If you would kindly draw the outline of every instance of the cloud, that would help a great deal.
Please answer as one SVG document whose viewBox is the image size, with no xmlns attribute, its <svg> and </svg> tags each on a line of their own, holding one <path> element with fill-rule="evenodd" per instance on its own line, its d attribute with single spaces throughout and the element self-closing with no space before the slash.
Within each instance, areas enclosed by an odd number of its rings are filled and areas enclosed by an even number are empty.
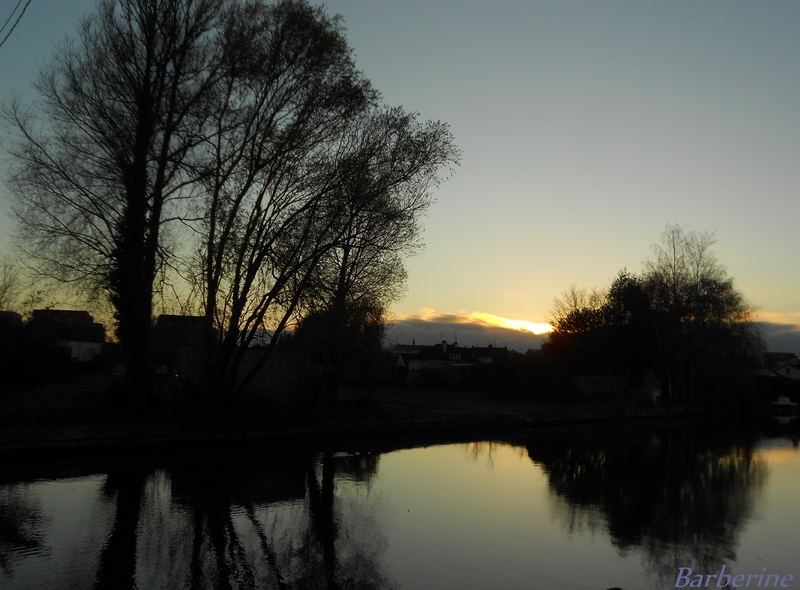
<svg viewBox="0 0 800 590">
<path fill-rule="evenodd" d="M 472 324 L 490 327 L 497 327 L 508 328 L 513 330 L 526 331 L 535 334 L 543 334 L 551 332 L 552 328 L 549 324 L 541 323 L 535 323 L 524 320 L 518 320 L 505 318 L 488 313 L 479 311 L 473 312 L 467 316 L 454 314 L 443 312 L 439 312 L 431 308 L 423 308 L 422 313 L 418 315 L 410 315 L 402 316 L 399 320 L 410 319 L 417 319 L 432 322 L 439 322 L 463 324 Z"/>
<path fill-rule="evenodd" d="M 540 349 L 542 342 L 547 340 L 546 334 L 535 334 L 534 331 L 543 332 L 549 329 L 549 325 L 532 323 L 524 320 L 512 320 L 481 312 L 474 312 L 468 315 L 461 315 L 437 311 L 426 307 L 421 314 L 401 316 L 395 320 L 387 336 L 391 342 L 401 344 L 411 344 L 413 340 L 418 344 L 430 345 L 446 340 L 450 342 L 456 341 L 462 346 L 485 346 L 490 344 L 524 352 L 530 349 Z"/>
<path fill-rule="evenodd" d="M 389 330 L 388 338 L 392 343 L 411 344 L 413 340 L 418 344 L 430 345 L 446 340 L 450 342 L 456 341 L 463 346 L 484 346 L 491 344 L 523 352 L 529 349 L 539 349 L 547 339 L 547 334 L 535 334 L 529 329 L 518 329 L 513 326 L 547 326 L 527 322 L 523 320 L 511 320 L 483 312 L 474 312 L 468 315 L 462 315 L 438 311 L 426 307 L 419 315 L 407 315 L 397 318 Z M 791 352 L 800 353 L 800 314 L 783 314 L 760 312 L 757 321 L 770 352 Z M 768 319 L 777 321 L 763 321 Z"/>
<path fill-rule="evenodd" d="M 793 325 L 795 328 L 800 329 L 800 312 L 793 313 L 779 312 L 757 311 L 755 315 L 755 321 L 774 324 L 780 324 Z"/>
<path fill-rule="evenodd" d="M 800 352 L 800 312 L 773 312 L 758 310 L 754 319 L 761 329 L 761 334 L 767 344 L 768 350 L 772 352 Z"/>
<path fill-rule="evenodd" d="M 800 325 L 796 324 L 785 323 L 767 322 L 762 321 L 757 324 L 760 326 L 762 336 L 767 344 L 767 349 L 772 352 L 789 352 L 800 353 Z M 763 313 L 758 315 L 763 318 Z"/>
<path fill-rule="evenodd" d="M 467 317 L 471 322 L 488 324 L 490 326 L 496 326 L 521 331 L 527 331 L 536 334 L 546 334 L 552 331 L 552 326 L 544 323 L 533 323 L 526 320 L 518 320 L 503 318 L 492 314 L 481 312 L 474 312 Z"/>
</svg>

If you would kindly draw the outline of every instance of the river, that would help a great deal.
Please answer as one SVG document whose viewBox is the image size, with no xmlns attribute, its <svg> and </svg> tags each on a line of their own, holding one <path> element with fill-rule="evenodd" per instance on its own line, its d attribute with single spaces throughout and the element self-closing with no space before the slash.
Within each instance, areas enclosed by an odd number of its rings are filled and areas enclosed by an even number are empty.
<svg viewBox="0 0 800 590">
<path fill-rule="evenodd" d="M 251 448 L 63 460 L 0 469 L 0 587 L 11 589 L 194 589 L 283 588 L 524 589 L 528 588 L 621 589 L 696 587 L 699 579 L 710 588 L 738 582 L 740 587 L 800 587 L 800 454 L 797 435 L 724 424 L 684 423 L 560 428 L 424 446 L 406 442 L 296 450 Z"/>
</svg>

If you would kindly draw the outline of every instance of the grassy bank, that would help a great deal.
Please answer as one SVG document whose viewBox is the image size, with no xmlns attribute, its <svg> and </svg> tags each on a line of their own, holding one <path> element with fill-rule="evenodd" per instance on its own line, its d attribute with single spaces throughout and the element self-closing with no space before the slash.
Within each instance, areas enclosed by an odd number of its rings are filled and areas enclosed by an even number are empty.
<svg viewBox="0 0 800 590">
<path fill-rule="evenodd" d="M 156 406 L 118 398 L 109 376 L 91 375 L 70 381 L 4 394 L 0 400 L 0 452 L 63 450 L 109 447 L 182 446 L 237 444 L 255 441 L 276 442 L 340 439 L 351 437 L 379 437 L 431 432 L 465 433 L 498 432 L 561 424 L 658 418 L 686 414 L 684 409 L 635 405 L 605 398 L 555 403 L 498 399 L 489 392 L 399 388 L 343 389 L 337 402 L 272 403 L 256 400 L 245 400 L 235 405 L 212 408 L 195 404 L 185 399 L 169 405 Z"/>
</svg>

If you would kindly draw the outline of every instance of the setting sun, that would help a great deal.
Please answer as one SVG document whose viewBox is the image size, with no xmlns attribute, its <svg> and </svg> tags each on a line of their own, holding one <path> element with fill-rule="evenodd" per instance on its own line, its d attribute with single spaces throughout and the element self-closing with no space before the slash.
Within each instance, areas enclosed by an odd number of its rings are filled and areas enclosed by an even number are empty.
<svg viewBox="0 0 800 590">
<path fill-rule="evenodd" d="M 535 323 L 524 320 L 509 319 L 496 316 L 497 315 L 481 312 L 473 312 L 468 318 L 481 321 L 488 324 L 511 329 L 528 331 L 534 334 L 545 334 L 551 332 L 553 328 L 549 324 L 543 323 Z"/>
</svg>

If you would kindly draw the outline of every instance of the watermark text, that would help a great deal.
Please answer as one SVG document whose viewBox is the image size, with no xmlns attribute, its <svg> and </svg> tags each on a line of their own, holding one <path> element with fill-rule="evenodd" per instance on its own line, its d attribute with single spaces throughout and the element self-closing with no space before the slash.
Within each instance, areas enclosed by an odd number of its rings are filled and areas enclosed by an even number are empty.
<svg viewBox="0 0 800 590">
<path fill-rule="evenodd" d="M 764 567 L 759 574 L 745 574 L 733 575 L 725 573 L 726 565 L 722 564 L 719 573 L 709 574 L 694 573 L 691 567 L 683 567 L 679 569 L 675 584 L 675 588 L 788 588 L 792 586 L 793 574 L 782 575 L 775 573 L 768 573 Z"/>
</svg>

